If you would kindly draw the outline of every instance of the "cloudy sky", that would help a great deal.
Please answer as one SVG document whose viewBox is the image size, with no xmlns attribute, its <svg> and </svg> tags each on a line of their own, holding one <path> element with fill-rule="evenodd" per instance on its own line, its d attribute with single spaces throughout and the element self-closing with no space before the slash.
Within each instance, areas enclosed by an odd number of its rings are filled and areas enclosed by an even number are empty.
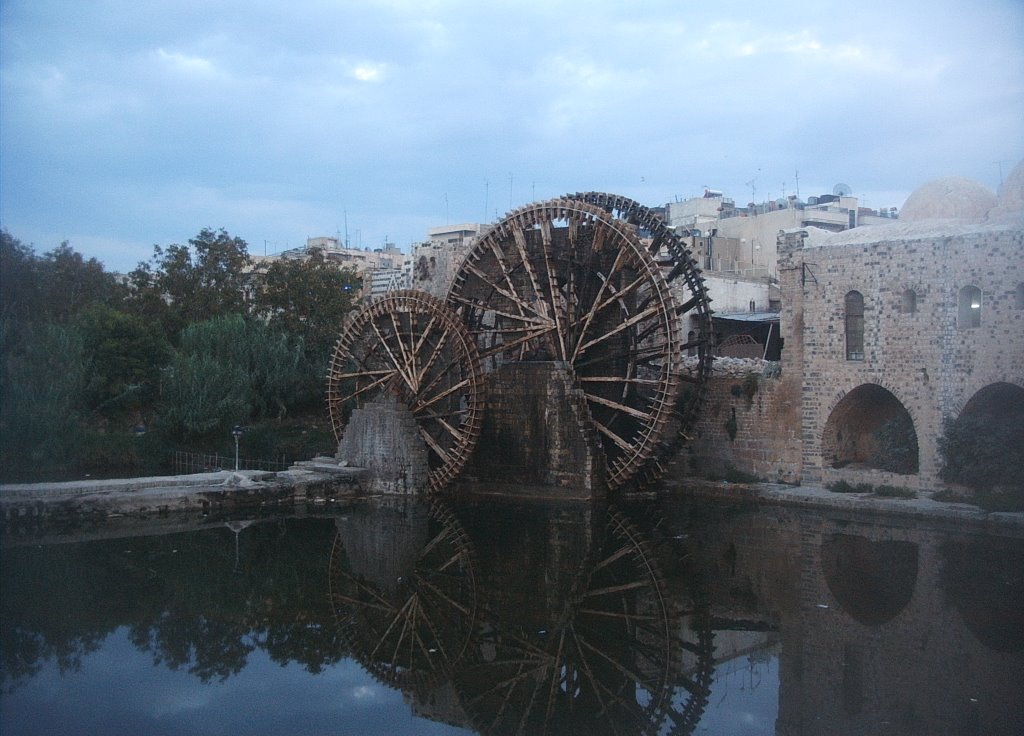
<svg viewBox="0 0 1024 736">
<path fill-rule="evenodd" d="M 741 203 L 797 192 L 804 198 L 846 182 L 868 207 L 899 206 L 914 187 L 950 173 L 976 178 L 993 189 L 1024 155 L 1024 4 L 1019 0 L 900 0 L 896 2 L 605 2 L 439 0 L 281 1 L 5 0 L 0 5 L 0 226 L 43 253 L 63 241 L 121 271 L 151 256 L 153 244 L 184 242 L 204 227 L 225 228 L 260 255 L 303 244 L 308 236 L 347 234 L 352 246 L 379 247 L 386 239 L 405 248 L 436 225 L 495 219 L 511 207 L 577 190 L 609 190 L 655 206 L 717 187 Z"/>
</svg>

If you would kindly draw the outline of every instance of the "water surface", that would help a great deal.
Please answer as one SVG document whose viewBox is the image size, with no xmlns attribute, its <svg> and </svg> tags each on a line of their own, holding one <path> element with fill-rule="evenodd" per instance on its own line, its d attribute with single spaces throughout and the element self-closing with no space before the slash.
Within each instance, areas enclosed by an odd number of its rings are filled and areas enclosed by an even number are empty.
<svg viewBox="0 0 1024 736">
<path fill-rule="evenodd" d="M 1024 538 L 854 514 L 679 500 L 630 506 L 509 504 L 488 499 L 464 503 L 362 502 L 314 516 L 111 521 L 70 530 L 8 529 L 0 567 L 0 733 L 295 734 L 1018 734 L 1024 731 L 1020 693 L 1024 684 Z"/>
</svg>

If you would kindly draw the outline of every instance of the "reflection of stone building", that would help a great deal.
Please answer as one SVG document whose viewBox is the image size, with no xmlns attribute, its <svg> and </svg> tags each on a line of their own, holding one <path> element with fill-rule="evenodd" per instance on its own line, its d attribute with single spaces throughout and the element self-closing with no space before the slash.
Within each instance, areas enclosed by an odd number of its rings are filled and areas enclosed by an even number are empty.
<svg viewBox="0 0 1024 736">
<path fill-rule="evenodd" d="M 775 624 L 780 642 L 778 715 L 774 731 L 780 735 L 890 734 L 904 736 L 940 734 L 1017 734 L 1024 725 L 1024 712 L 1018 696 L 1024 684 L 1024 624 L 1018 600 L 1024 587 L 1024 539 L 1011 528 L 984 536 L 958 525 L 923 526 L 919 519 L 885 521 L 853 512 L 818 512 L 780 507 L 746 507 L 718 504 L 686 520 L 694 565 L 708 577 L 716 643 L 722 639 L 721 628 L 730 620 L 736 625 Z"/>
</svg>

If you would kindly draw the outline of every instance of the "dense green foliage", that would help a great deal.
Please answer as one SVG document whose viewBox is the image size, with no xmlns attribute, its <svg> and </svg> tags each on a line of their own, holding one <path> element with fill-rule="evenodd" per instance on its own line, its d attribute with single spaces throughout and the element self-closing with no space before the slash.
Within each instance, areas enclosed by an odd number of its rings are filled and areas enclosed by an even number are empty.
<svg viewBox="0 0 1024 736">
<path fill-rule="evenodd" d="M 874 450 L 872 454 L 872 466 L 887 471 L 905 475 L 917 473 L 919 468 L 919 450 L 916 432 L 910 415 L 906 412 L 900 412 L 885 422 L 874 433 Z"/>
<path fill-rule="evenodd" d="M 1021 472 L 1021 460 L 1024 456 L 1024 416 L 1019 412 L 1011 411 L 1001 415 L 986 413 L 964 413 L 955 420 L 947 418 L 944 424 L 944 433 L 939 439 L 939 451 L 944 464 L 939 474 L 943 480 L 970 488 L 984 506 L 991 509 L 1024 510 L 1024 476 Z"/>
<path fill-rule="evenodd" d="M 307 260 L 281 261 L 261 271 L 253 266 L 244 240 L 206 228 L 187 244 L 155 248 L 152 259 L 139 265 L 123 283 L 94 259 L 86 260 L 66 243 L 40 256 L 5 231 L 0 234 L 0 471 L 5 479 L 39 479 L 150 468 L 159 460 L 151 455 L 176 448 L 223 452 L 230 446 L 230 427 L 322 412 L 323 375 L 335 338 L 360 289 L 356 274 L 325 262 L 319 253 Z M 258 433 L 262 449 L 273 447 L 265 431 Z"/>
</svg>

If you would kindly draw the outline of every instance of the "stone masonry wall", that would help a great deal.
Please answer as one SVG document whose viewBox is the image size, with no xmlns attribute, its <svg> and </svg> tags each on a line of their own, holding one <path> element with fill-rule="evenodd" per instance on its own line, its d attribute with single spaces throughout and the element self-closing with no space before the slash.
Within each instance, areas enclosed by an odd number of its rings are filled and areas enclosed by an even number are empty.
<svg viewBox="0 0 1024 736">
<path fill-rule="evenodd" d="M 783 234 L 780 240 L 780 277 L 783 289 L 782 333 L 786 341 L 783 353 L 783 375 L 802 372 L 802 476 L 807 480 L 889 483 L 927 490 L 941 486 L 938 444 L 945 416 L 955 417 L 975 392 L 994 383 L 1006 383 L 1024 387 L 1024 311 L 1017 293 L 1024 278 L 1024 229 L 1017 222 L 1005 226 L 939 235 L 885 239 L 885 228 L 878 228 L 878 239 L 804 248 L 802 232 Z M 913 421 L 919 448 L 919 473 L 897 474 L 864 467 L 834 468 L 821 440 L 830 416 L 844 396 L 866 383 L 883 387 L 903 405 Z M 864 355 L 862 360 L 846 359 L 844 295 L 855 290 L 864 296 Z M 982 291 L 980 327 L 966 328 L 958 324 L 958 297 L 963 286 L 974 285 Z M 904 310 L 901 296 L 910 289 L 917 295 L 915 311 Z"/>
<path fill-rule="evenodd" d="M 698 421 L 689 433 L 692 440 L 686 443 L 670 471 L 671 475 L 720 474 L 734 469 L 774 482 L 794 483 L 799 481 L 800 446 L 799 441 L 799 392 L 792 380 L 763 376 L 766 363 L 760 360 L 738 360 L 724 361 L 718 358 Z"/>
<path fill-rule="evenodd" d="M 569 367 L 562 362 L 509 362 L 487 376 L 487 409 L 477 447 L 465 474 L 484 484 L 500 484 L 505 494 L 544 495 L 565 499 L 589 499 L 603 497 L 606 474 L 604 456 L 583 395 L 576 387 Z"/>
</svg>

